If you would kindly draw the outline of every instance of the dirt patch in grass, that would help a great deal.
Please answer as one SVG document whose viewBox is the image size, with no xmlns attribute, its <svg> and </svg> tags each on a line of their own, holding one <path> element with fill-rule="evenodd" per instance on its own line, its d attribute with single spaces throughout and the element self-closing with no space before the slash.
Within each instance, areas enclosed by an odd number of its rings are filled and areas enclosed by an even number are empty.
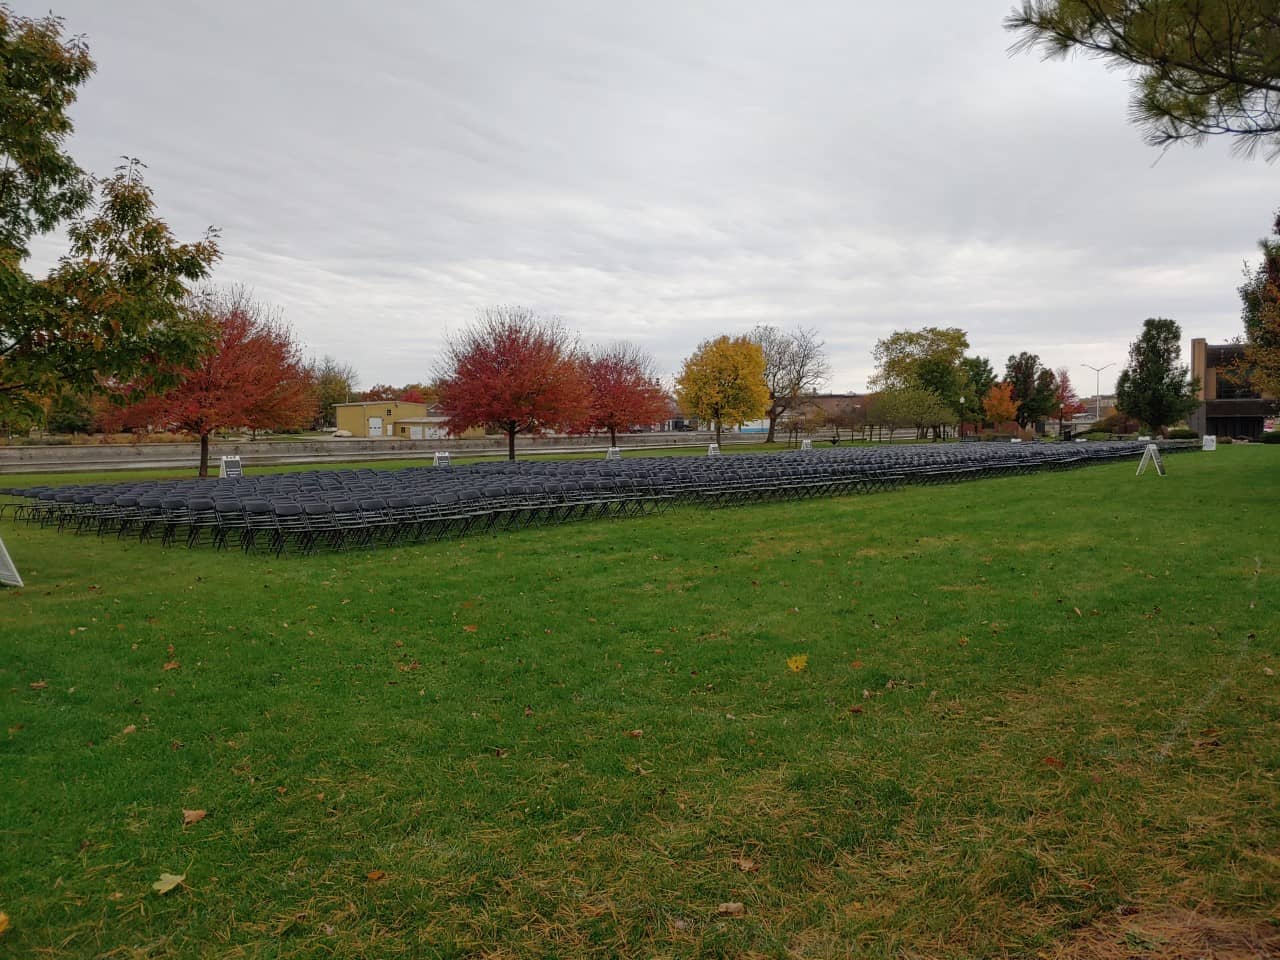
<svg viewBox="0 0 1280 960">
<path fill-rule="evenodd" d="M 814 544 L 811 538 L 800 535 L 784 535 L 772 534 L 766 537 L 757 539 L 743 552 L 745 556 L 757 561 L 772 560 L 784 556 L 791 556 L 813 552 Z"/>
<path fill-rule="evenodd" d="M 1149 913 L 1141 912 L 1128 916 L 1112 916 L 1084 928 L 1059 945 L 1041 954 L 1045 960 L 1179 960 L 1258 960 L 1280 956 L 1280 926 L 1267 922 L 1236 920 L 1198 911 L 1173 910 Z"/>
</svg>

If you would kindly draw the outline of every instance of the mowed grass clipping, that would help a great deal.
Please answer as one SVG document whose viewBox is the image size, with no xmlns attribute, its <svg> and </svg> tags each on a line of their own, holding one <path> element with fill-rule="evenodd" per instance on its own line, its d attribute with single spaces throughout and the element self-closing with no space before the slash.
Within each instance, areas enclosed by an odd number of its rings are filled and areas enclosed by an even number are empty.
<svg viewBox="0 0 1280 960">
<path fill-rule="evenodd" d="M 1139 950 L 1131 920 L 1187 911 L 1267 935 L 1280 920 L 1280 660 L 1278 653 L 1280 450 L 1254 446 L 1168 457 L 1169 476 L 1134 476 L 1134 463 L 944 487 L 559 527 L 396 549 L 278 559 L 55 533 L 5 519 L 0 531 L 29 586 L 0 593 L 0 909 L 11 918 L 0 955 L 27 957 L 901 957 L 1047 956 L 1090 940 Z M 167 894 L 151 889 L 164 872 L 185 878 Z M 207 814 L 184 827 L 184 809 Z"/>
</svg>

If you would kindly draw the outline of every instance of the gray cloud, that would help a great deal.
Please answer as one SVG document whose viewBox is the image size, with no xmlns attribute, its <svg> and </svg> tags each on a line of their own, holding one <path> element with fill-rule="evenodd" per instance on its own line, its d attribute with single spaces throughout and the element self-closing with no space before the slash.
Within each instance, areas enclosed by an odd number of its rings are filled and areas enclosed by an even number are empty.
<svg viewBox="0 0 1280 960">
<path fill-rule="evenodd" d="M 75 107 L 77 157 L 104 171 L 123 153 L 144 158 L 162 211 L 182 237 L 218 223 L 225 253 L 217 278 L 252 284 L 263 299 L 278 303 L 310 349 L 354 363 L 366 383 L 427 377 L 443 337 L 489 303 L 523 303 L 558 314 L 590 341 L 636 339 L 671 373 L 701 338 L 765 323 L 815 325 L 828 343 L 838 389 L 863 389 L 875 340 L 900 327 L 959 325 L 999 369 L 1008 353 L 1031 349 L 1053 366 L 1120 361 L 1146 315 L 1173 316 L 1189 337 L 1229 338 L 1239 330 L 1235 284 L 1276 203 L 1265 163 L 1234 159 L 1222 143 L 1157 156 L 1126 123 L 1125 79 L 1092 63 L 1010 58 L 1000 22 L 1009 2 L 917 3 L 869 13 L 855 5 L 750 3 L 335 4 L 63 0 L 58 7 L 71 31 L 86 33 L 100 68 Z"/>
</svg>

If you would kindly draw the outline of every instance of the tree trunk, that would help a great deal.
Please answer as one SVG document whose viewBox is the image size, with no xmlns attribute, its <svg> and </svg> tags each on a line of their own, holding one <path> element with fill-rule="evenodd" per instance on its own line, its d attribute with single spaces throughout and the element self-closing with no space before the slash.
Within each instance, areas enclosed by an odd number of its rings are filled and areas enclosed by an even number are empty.
<svg viewBox="0 0 1280 960">
<path fill-rule="evenodd" d="M 616 434 L 616 430 L 614 426 L 610 425 L 609 429 L 610 439 L 610 447 L 617 447 Z"/>
<path fill-rule="evenodd" d="M 769 423 L 766 441 L 766 443 L 772 444 L 775 439 L 775 431 L 778 415 L 771 412 L 769 415 Z"/>
<path fill-rule="evenodd" d="M 200 459 L 198 476 L 205 479 L 208 475 L 209 445 L 209 433 L 200 433 Z"/>
<path fill-rule="evenodd" d="M 716 417 L 715 424 L 715 441 L 718 448 L 721 441 L 721 420 Z"/>
<path fill-rule="evenodd" d="M 507 431 L 508 439 L 508 459 L 513 462 L 516 458 L 515 441 L 517 430 L 512 427 L 508 427 Z"/>
</svg>

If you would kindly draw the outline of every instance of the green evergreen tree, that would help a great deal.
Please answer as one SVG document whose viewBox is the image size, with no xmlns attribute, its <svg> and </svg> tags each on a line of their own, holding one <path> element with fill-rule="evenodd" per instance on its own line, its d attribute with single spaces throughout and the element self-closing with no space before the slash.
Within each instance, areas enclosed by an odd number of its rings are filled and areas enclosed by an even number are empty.
<svg viewBox="0 0 1280 960">
<path fill-rule="evenodd" d="M 1005 381 L 1012 386 L 1012 396 L 1017 405 L 1016 422 L 1024 429 L 1033 422 L 1048 417 L 1054 409 L 1056 396 L 1056 378 L 1052 371 L 1043 366 L 1038 355 L 1025 352 L 1007 358 Z"/>
<path fill-rule="evenodd" d="M 1149 318 L 1144 321 L 1143 332 L 1130 346 L 1128 363 L 1118 378 L 1116 388 L 1116 406 L 1121 413 L 1133 417 L 1152 432 L 1160 432 L 1184 419 L 1197 406 L 1198 380 L 1190 379 L 1187 365 L 1180 363 L 1181 328 L 1175 321 L 1165 318 Z"/>
<path fill-rule="evenodd" d="M 973 424 L 981 424 L 985 419 L 984 400 L 999 380 L 987 357 L 967 356 L 962 359 L 960 375 L 962 380 L 960 391 L 965 400 L 960 415 L 964 421 Z"/>
<path fill-rule="evenodd" d="M 1128 73 L 1133 92 L 1129 114 L 1152 145 L 1164 147 L 1184 140 L 1199 144 L 1208 136 L 1226 134 L 1246 153 L 1262 146 L 1273 159 L 1280 154 L 1280 13 L 1274 0 L 1023 0 L 1005 20 L 1006 28 L 1020 34 L 1014 49 L 1038 49 L 1050 58 L 1082 53 Z"/>
</svg>

